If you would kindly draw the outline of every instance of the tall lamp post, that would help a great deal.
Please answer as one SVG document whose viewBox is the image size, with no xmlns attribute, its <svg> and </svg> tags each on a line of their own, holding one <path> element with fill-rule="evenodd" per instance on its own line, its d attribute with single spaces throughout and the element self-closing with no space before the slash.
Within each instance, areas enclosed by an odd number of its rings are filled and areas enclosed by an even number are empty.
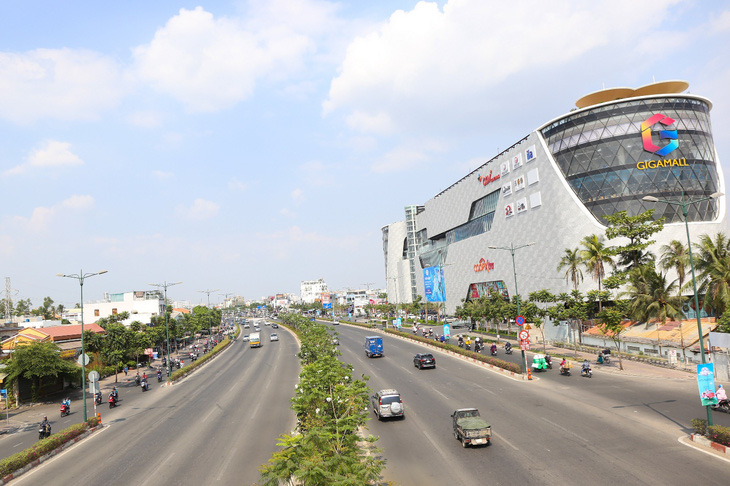
<svg viewBox="0 0 730 486">
<path fill-rule="evenodd" d="M 209 323 L 209 345 L 211 344 L 212 338 L 212 329 L 210 311 L 210 294 L 218 291 L 221 289 L 216 289 L 214 290 L 201 290 L 197 292 L 208 294 L 207 295 L 208 319 Z M 211 348 L 210 347 L 209 352 Z"/>
<path fill-rule="evenodd" d="M 646 196 L 642 198 L 643 201 L 655 203 L 660 202 L 681 207 L 684 219 L 688 244 L 688 250 L 690 262 L 694 295 L 695 309 L 698 330 L 701 359 L 702 364 L 706 363 L 703 338 L 703 333 L 701 325 L 700 311 L 693 258 L 688 222 L 688 212 L 690 205 L 708 200 L 713 200 L 718 198 L 724 194 L 718 191 L 706 197 L 695 199 L 686 198 L 683 191 L 680 201 L 661 200 L 653 196 Z M 710 405 L 705 405 L 708 425 L 713 425 L 711 410 Z"/>
<path fill-rule="evenodd" d="M 161 284 L 157 284 L 151 283 L 147 285 L 153 286 L 164 289 L 164 309 L 166 332 L 167 361 L 167 382 L 169 383 L 171 372 L 171 360 L 169 338 L 169 329 L 167 307 L 167 288 L 171 286 L 177 285 L 183 282 L 179 282 L 167 283 L 166 281 Z"/>
<path fill-rule="evenodd" d="M 84 406 L 83 407 L 83 419 L 85 423 L 87 420 L 86 383 L 85 362 L 86 355 L 85 354 L 84 331 L 84 319 L 83 308 L 84 304 L 83 297 L 83 289 L 84 281 L 86 278 L 107 273 L 107 270 L 102 270 L 98 272 L 90 273 L 84 273 L 82 269 L 78 274 L 60 274 L 62 273 L 55 274 L 59 277 L 73 278 L 78 280 L 80 284 L 80 289 L 81 299 L 80 303 L 81 309 L 81 355 L 82 377 L 82 398 Z"/>
<path fill-rule="evenodd" d="M 517 283 L 517 279 L 515 259 L 515 251 L 520 249 L 534 245 L 536 243 L 532 242 L 530 243 L 514 247 L 514 243 L 510 243 L 509 247 L 488 246 L 489 249 L 505 250 L 510 252 L 512 258 L 513 268 L 514 281 L 515 285 L 515 295 L 517 303 L 517 315 L 520 315 L 520 298 Z M 521 350 L 522 358 L 523 373 L 525 373 L 527 368 L 526 357 L 524 349 Z"/>
</svg>

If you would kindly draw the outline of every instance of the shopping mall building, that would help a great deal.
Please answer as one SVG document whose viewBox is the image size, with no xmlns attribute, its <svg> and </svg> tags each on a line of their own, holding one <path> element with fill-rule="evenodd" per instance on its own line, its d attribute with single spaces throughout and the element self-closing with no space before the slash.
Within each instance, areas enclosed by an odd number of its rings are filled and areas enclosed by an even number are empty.
<svg viewBox="0 0 730 486">
<path fill-rule="evenodd" d="M 446 312 L 451 315 L 462 301 L 485 295 L 491 287 L 512 298 L 517 288 L 524 299 L 532 291 L 547 289 L 556 293 L 572 290 L 557 268 L 566 248 L 577 248 L 585 235 L 604 234 L 607 225 L 603 217 L 625 209 L 631 216 L 655 208 L 654 217 L 665 217 L 665 227 L 649 250 L 658 255 L 660 246 L 672 240 L 687 241 L 683 213 L 679 206 L 641 200 L 646 195 L 677 201 L 683 196 L 697 200 L 725 191 L 723 174 L 713 141 L 710 118 L 712 103 L 704 97 L 684 93 L 689 85 L 679 80 L 648 85 L 638 89 L 616 88 L 589 94 L 576 102 L 577 109 L 548 122 L 421 205 L 405 206 L 405 220 L 387 225 L 382 230 L 388 295 L 391 302 L 410 302 L 418 295 L 424 296 L 434 291 L 429 280 L 424 288 L 424 271 L 443 276 Z M 688 220 L 693 243 L 701 235 L 727 231 L 725 195 L 689 205 Z M 586 270 L 579 290 L 586 292 L 597 287 Z M 509 246 L 518 247 L 513 258 Z"/>
</svg>

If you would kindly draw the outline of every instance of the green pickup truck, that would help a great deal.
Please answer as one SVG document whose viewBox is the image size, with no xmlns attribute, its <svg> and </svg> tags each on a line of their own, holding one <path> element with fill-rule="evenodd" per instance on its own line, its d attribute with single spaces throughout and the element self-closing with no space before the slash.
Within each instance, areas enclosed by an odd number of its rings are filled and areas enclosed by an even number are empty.
<svg viewBox="0 0 730 486">
<path fill-rule="evenodd" d="M 454 437 L 461 442 L 462 447 L 466 448 L 469 445 L 490 445 L 491 441 L 491 426 L 480 416 L 479 411 L 475 408 L 457 409 L 451 416 L 453 420 L 453 429 Z"/>
</svg>

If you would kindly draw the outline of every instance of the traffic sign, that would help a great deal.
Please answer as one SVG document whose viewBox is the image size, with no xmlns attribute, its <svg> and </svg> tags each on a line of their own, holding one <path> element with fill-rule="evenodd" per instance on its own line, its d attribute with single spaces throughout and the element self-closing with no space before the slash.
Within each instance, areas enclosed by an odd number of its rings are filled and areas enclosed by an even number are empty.
<svg viewBox="0 0 730 486">
<path fill-rule="evenodd" d="M 525 324 L 524 329 L 528 330 L 532 329 L 530 325 L 529 324 Z"/>
<path fill-rule="evenodd" d="M 77 360 L 77 362 L 81 365 L 88 365 L 90 361 L 90 359 L 88 355 L 84 353 L 84 354 L 79 355 L 79 357 Z"/>
<path fill-rule="evenodd" d="M 522 315 L 516 317 L 515 321 L 518 326 L 520 326 L 524 325 L 525 321 L 525 319 Z"/>
<path fill-rule="evenodd" d="M 100 376 L 98 372 L 99 371 L 93 370 L 88 374 L 88 378 L 90 382 L 94 383 L 98 381 L 100 377 Z"/>
<path fill-rule="evenodd" d="M 522 351 L 530 350 L 530 342 L 528 341 L 521 341 L 520 346 Z"/>
<path fill-rule="evenodd" d="M 520 330 L 519 336 L 520 340 L 524 341 L 529 339 L 529 335 L 528 331 L 524 330 L 522 330 L 521 332 Z"/>
</svg>

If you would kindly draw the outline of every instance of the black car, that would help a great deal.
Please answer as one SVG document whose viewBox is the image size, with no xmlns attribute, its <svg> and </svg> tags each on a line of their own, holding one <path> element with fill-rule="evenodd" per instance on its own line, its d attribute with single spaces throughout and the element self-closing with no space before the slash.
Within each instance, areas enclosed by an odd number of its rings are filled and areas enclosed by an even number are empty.
<svg viewBox="0 0 730 486">
<path fill-rule="evenodd" d="M 433 355 L 429 353 L 420 353 L 415 355 L 413 359 L 414 365 L 420 369 L 426 367 L 436 368 L 436 361 Z"/>
</svg>

